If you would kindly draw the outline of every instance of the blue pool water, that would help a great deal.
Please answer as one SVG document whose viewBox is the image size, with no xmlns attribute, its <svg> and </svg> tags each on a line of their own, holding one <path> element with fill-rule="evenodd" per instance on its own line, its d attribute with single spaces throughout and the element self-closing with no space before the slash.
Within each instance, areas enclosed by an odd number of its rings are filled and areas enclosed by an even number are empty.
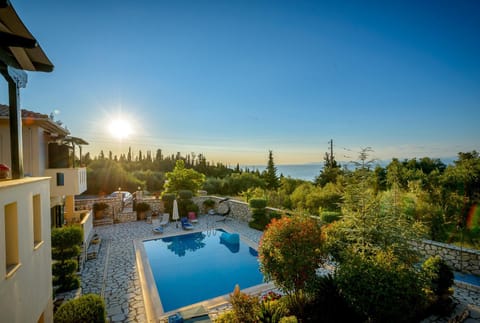
<svg viewBox="0 0 480 323">
<path fill-rule="evenodd" d="M 458 272 L 454 272 L 454 278 L 455 280 L 470 284 L 471 285 L 479 286 L 480 288 L 480 277 L 475 275 L 462 273 Z"/>
<path fill-rule="evenodd" d="M 165 312 L 232 292 L 237 283 L 243 289 L 263 283 L 263 276 L 259 269 L 258 256 L 257 251 L 241 241 L 237 244 L 232 244 L 221 242 L 220 237 L 225 231 L 217 229 L 205 232 L 200 232 L 177 236 L 145 241 L 143 242 L 161 301 Z"/>
</svg>

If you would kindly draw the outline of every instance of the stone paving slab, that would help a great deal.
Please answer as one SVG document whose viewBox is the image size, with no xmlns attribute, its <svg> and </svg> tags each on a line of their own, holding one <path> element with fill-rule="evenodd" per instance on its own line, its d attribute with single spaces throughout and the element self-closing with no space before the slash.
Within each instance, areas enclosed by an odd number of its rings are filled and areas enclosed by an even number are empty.
<svg viewBox="0 0 480 323">
<path fill-rule="evenodd" d="M 121 223 L 107 226 L 95 227 L 94 230 L 102 240 L 96 259 L 86 261 L 82 274 L 82 294 L 93 293 L 101 295 L 104 299 L 106 304 L 107 316 L 110 322 L 146 322 L 146 312 L 136 264 L 134 245 L 134 240 L 141 239 L 159 238 L 163 236 L 184 232 L 181 228 L 177 228 L 173 221 L 165 229 L 164 234 L 156 234 L 152 231 L 153 225 L 142 221 L 137 222 Z M 225 221 L 217 222 L 221 217 L 204 215 L 199 217 L 199 222 L 195 225 L 195 229 L 206 230 L 224 226 L 228 231 L 240 233 L 242 237 L 246 238 L 257 245 L 261 238 L 262 232 L 249 228 L 246 223 L 231 219 Z M 468 320 L 479 320 L 480 298 L 479 293 L 459 288 L 455 288 L 454 296 L 458 304 L 457 312 L 462 309 L 468 309 L 470 314 Z M 437 320 L 428 320 L 425 322 L 445 322 L 449 321 L 438 317 Z"/>
</svg>

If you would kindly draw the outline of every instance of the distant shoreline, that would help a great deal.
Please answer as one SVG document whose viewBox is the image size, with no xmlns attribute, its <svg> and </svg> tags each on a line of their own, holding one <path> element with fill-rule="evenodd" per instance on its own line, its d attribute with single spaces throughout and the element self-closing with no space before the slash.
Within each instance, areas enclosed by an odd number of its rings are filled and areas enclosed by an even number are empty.
<svg viewBox="0 0 480 323">
<path fill-rule="evenodd" d="M 298 164 L 284 164 L 274 165 L 277 169 L 277 174 L 279 177 L 282 173 L 286 177 L 290 177 L 296 179 L 300 179 L 310 181 L 314 181 L 319 174 L 323 167 L 324 162 L 310 162 L 312 163 Z M 266 169 L 266 165 L 240 165 L 240 169 L 248 169 L 251 171 L 259 170 L 261 173 Z M 458 159 L 457 157 L 446 157 L 444 158 L 439 158 L 446 166 L 453 164 L 454 161 Z M 382 167 L 386 167 L 390 163 L 392 159 L 387 160 L 379 160 L 374 162 L 374 166 L 379 165 Z M 347 165 L 352 163 L 350 162 L 340 161 L 339 164 L 342 165 Z M 405 159 L 410 160 L 414 158 L 398 158 L 402 163 Z M 437 159 L 436 157 L 431 159 Z M 418 160 L 422 158 L 417 158 Z"/>
</svg>

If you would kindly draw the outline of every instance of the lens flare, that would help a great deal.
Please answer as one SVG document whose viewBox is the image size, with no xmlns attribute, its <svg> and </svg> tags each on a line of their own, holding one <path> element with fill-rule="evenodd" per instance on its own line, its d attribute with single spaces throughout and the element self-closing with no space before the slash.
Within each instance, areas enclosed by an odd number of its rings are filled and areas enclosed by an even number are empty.
<svg viewBox="0 0 480 323">
<path fill-rule="evenodd" d="M 466 223 L 466 227 L 470 230 L 477 228 L 479 228 L 480 224 L 480 209 L 477 204 L 475 204 L 471 206 L 471 207 L 468 214 Z"/>
</svg>

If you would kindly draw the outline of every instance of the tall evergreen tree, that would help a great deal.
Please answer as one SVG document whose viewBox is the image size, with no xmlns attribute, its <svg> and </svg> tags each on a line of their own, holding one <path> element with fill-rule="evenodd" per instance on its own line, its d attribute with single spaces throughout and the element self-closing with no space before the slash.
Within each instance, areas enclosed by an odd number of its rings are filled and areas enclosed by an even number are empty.
<svg viewBox="0 0 480 323">
<path fill-rule="evenodd" d="M 334 158 L 335 157 L 327 152 L 326 151 L 324 159 L 324 166 L 319 175 L 315 179 L 315 184 L 324 187 L 328 183 L 335 183 L 338 176 L 342 174 L 342 170 Z"/>
<path fill-rule="evenodd" d="M 269 152 L 269 157 L 266 171 L 264 175 L 265 181 L 266 181 L 266 185 L 268 189 L 276 190 L 279 186 L 280 185 L 278 176 L 277 175 L 277 169 L 275 166 L 273 158 L 273 154 L 271 150 Z"/>
</svg>

